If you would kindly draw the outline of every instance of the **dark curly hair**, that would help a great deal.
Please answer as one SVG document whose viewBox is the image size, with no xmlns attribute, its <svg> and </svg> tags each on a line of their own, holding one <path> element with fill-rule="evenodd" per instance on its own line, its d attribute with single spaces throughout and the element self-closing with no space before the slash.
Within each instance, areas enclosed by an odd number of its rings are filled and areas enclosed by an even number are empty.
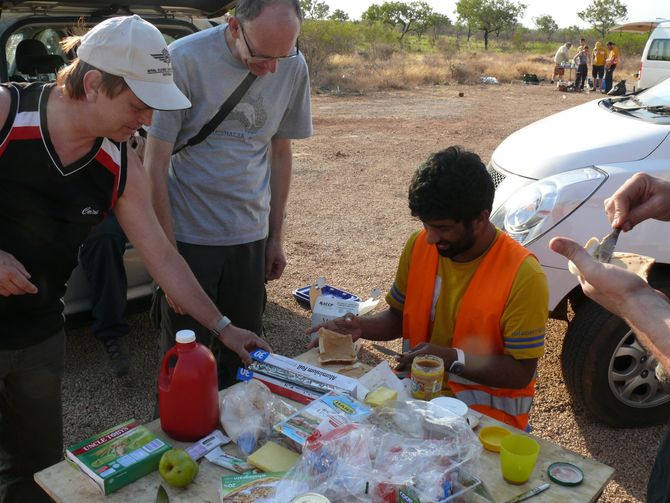
<svg viewBox="0 0 670 503">
<path fill-rule="evenodd" d="M 409 206 L 412 215 L 423 221 L 451 219 L 457 222 L 470 222 L 480 215 L 483 210 L 492 210 L 495 188 L 491 178 L 479 156 L 458 146 L 452 146 L 430 155 L 426 161 L 417 169 L 412 178 L 409 188 Z"/>
</svg>

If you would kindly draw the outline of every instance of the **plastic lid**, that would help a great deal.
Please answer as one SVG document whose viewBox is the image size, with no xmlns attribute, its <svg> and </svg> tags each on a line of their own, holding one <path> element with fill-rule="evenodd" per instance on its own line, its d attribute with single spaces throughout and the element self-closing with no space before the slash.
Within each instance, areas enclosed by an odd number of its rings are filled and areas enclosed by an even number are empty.
<svg viewBox="0 0 670 503">
<path fill-rule="evenodd" d="M 468 411 L 468 406 L 462 401 L 452 397 L 441 396 L 430 400 L 430 403 L 447 410 L 460 417 L 465 417 Z"/>
<path fill-rule="evenodd" d="M 195 332 L 192 330 L 185 329 L 187 330 L 181 330 L 177 332 L 176 337 L 176 343 L 190 343 L 196 341 Z"/>
<path fill-rule="evenodd" d="M 311 492 L 298 496 L 291 500 L 291 503 L 330 503 L 330 500 L 325 496 L 314 492 Z"/>
<path fill-rule="evenodd" d="M 584 475 L 581 469 L 575 465 L 567 462 L 554 462 L 547 469 L 547 474 L 552 481 L 560 485 L 567 486 L 575 486 L 581 484 L 584 479 Z"/>
<path fill-rule="evenodd" d="M 499 426 L 490 426 L 482 428 L 479 434 L 479 438 L 484 447 L 488 450 L 494 452 L 499 452 L 502 439 L 511 433 L 511 431 Z"/>
</svg>

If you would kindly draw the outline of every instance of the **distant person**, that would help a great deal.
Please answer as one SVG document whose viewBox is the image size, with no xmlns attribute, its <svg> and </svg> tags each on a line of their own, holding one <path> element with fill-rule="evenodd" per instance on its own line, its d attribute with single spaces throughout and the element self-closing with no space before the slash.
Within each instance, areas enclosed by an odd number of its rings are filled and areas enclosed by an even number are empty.
<svg viewBox="0 0 670 503">
<path fill-rule="evenodd" d="M 594 49 L 592 53 L 592 68 L 593 88 L 596 90 L 600 90 L 602 86 L 603 82 L 605 63 L 607 55 L 607 52 L 600 41 L 596 41 Z"/>
<path fill-rule="evenodd" d="M 613 75 L 616 68 L 620 63 L 621 59 L 620 51 L 614 42 L 610 41 L 607 44 L 608 54 L 605 63 L 605 87 L 604 94 L 608 93 L 613 87 Z"/>
<path fill-rule="evenodd" d="M 586 45 L 586 39 L 584 38 L 580 38 L 579 46 L 578 46 L 577 50 L 578 52 L 582 50 Z"/>
<path fill-rule="evenodd" d="M 588 45 L 582 45 L 579 49 L 576 55 L 574 56 L 573 61 L 577 66 L 574 86 L 574 90 L 583 91 L 586 81 L 588 73 L 588 63 L 590 59 L 590 53 Z"/>
<path fill-rule="evenodd" d="M 564 66 L 570 63 L 570 58 L 569 53 L 572 46 L 571 42 L 566 42 L 558 48 L 555 54 L 554 59 L 555 66 L 553 75 L 551 80 L 552 84 L 554 81 L 563 77 L 565 70 Z"/>
<path fill-rule="evenodd" d="M 127 278 L 123 260 L 127 239 L 112 211 L 101 223 L 95 226 L 82 245 L 79 252 L 79 263 L 88 282 L 91 302 L 91 310 L 93 321 L 91 328 L 95 336 L 102 344 L 107 355 L 111 371 L 117 377 L 123 377 L 128 373 L 130 366 L 130 357 L 126 347 L 122 344 L 122 339 L 129 331 L 129 327 L 124 318 L 127 301 Z"/>
<path fill-rule="evenodd" d="M 410 236 L 402 252 L 393 285 L 386 298 L 389 308 L 375 315 L 358 317 L 348 316 L 325 323 L 326 328 L 352 334 L 354 338 L 388 341 L 403 337 L 403 355 L 399 359 L 399 369 L 409 370 L 415 357 L 426 353 L 443 358 L 445 369 L 445 392 L 452 393 L 473 409 L 520 429 L 526 429 L 534 395 L 538 359 L 544 354 L 545 326 L 548 314 L 548 292 L 545 274 L 537 259 L 525 248 L 497 228 L 489 219 L 495 191 L 493 182 L 479 156 L 458 147 L 450 147 L 431 155 L 415 172 L 409 186 L 409 205 L 412 215 L 420 220 L 423 228 Z"/>
</svg>

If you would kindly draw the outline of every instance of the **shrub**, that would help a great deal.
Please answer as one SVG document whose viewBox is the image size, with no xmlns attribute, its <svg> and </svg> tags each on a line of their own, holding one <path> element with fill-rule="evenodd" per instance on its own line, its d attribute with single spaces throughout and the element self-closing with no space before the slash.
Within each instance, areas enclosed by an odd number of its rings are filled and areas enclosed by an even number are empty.
<svg viewBox="0 0 670 503">
<path fill-rule="evenodd" d="M 336 54 L 351 54 L 360 40 L 360 33 L 354 23 L 331 20 L 305 20 L 302 27 L 300 42 L 300 47 L 307 61 L 313 85 L 318 85 L 320 75 L 327 67 L 329 58 Z"/>
</svg>

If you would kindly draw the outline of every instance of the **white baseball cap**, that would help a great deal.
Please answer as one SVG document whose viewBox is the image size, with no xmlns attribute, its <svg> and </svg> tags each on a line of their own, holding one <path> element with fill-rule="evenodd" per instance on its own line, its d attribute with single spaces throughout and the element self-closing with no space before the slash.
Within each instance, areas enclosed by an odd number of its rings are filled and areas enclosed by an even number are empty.
<svg viewBox="0 0 670 503">
<path fill-rule="evenodd" d="M 165 40 L 157 28 L 137 15 L 110 18 L 98 24 L 82 37 L 77 56 L 83 61 L 102 71 L 122 78 L 137 97 L 149 107 L 160 110 L 177 110 L 191 107 L 191 103 L 175 84 L 173 80 L 170 56 Z"/>
</svg>

